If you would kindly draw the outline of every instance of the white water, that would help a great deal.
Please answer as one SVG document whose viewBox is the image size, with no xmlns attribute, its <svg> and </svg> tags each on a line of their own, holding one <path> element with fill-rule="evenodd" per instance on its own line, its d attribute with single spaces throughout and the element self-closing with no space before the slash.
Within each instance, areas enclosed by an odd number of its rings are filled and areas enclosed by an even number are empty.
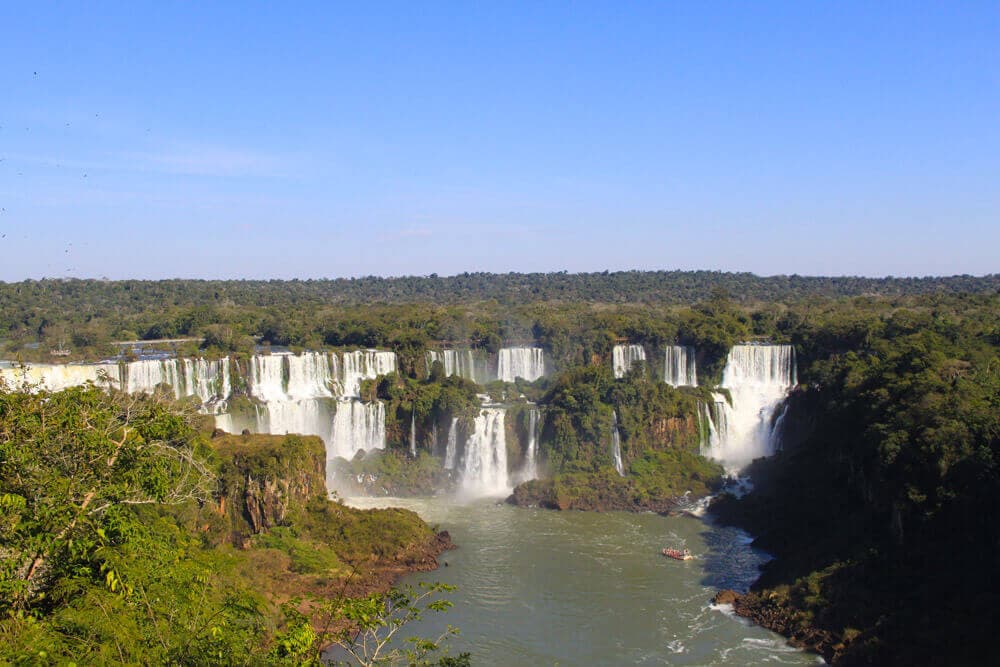
<svg viewBox="0 0 1000 667">
<path fill-rule="evenodd" d="M 342 398 L 359 397 L 361 381 L 394 372 L 397 366 L 396 356 L 394 352 L 370 350 L 359 350 L 338 355 L 319 352 L 305 352 L 299 355 L 289 354 L 254 355 L 249 364 L 248 388 L 251 395 L 263 401 L 293 401 L 311 398 Z"/>
<path fill-rule="evenodd" d="M 169 386 L 173 392 L 175 398 L 179 398 L 183 395 L 184 387 L 176 359 L 166 360 L 142 360 L 130 362 L 125 365 L 125 390 L 131 393 L 152 393 L 158 385 L 164 384 Z"/>
<path fill-rule="evenodd" d="M 411 422 L 410 429 L 409 446 L 410 454 L 411 458 L 416 458 L 417 453 L 416 448 L 416 437 L 415 416 L 415 412 L 411 412 Z"/>
<path fill-rule="evenodd" d="M 359 397 L 361 381 L 365 379 L 373 379 L 380 375 L 384 375 L 397 371 L 397 360 L 395 352 L 371 350 L 349 352 L 342 354 L 340 373 L 341 397 Z"/>
<path fill-rule="evenodd" d="M 646 356 L 645 349 L 640 345 L 614 345 L 612 352 L 612 361 L 613 371 L 615 378 L 620 378 L 624 377 L 636 361 L 646 361 Z"/>
<path fill-rule="evenodd" d="M 616 411 L 613 411 L 612 447 L 612 454 L 615 468 L 619 475 L 625 476 L 624 467 L 621 452 L 621 440 Z"/>
<path fill-rule="evenodd" d="M 719 461 L 732 473 L 739 471 L 755 458 L 772 455 L 776 449 L 773 425 L 777 411 L 782 407 L 789 391 L 797 382 L 794 349 L 788 345 L 736 345 L 730 351 L 723 374 L 722 387 L 728 389 L 732 398 L 731 406 L 720 393 L 711 409 L 710 432 L 705 454 Z"/>
<path fill-rule="evenodd" d="M 444 465 L 442 466 L 448 470 L 454 470 L 456 466 L 457 448 L 457 432 L 458 418 L 452 418 L 447 437 Z"/>
<path fill-rule="evenodd" d="M 673 386 L 697 386 L 697 379 L 695 350 L 692 346 L 668 346 L 665 350 L 664 381 Z"/>
<path fill-rule="evenodd" d="M 367 403 L 354 400 L 344 400 L 337 403 L 333 422 L 332 435 L 327 445 L 327 460 L 340 457 L 350 460 L 360 451 L 368 451 L 385 448 L 386 437 L 385 430 L 385 411 L 384 404 L 378 401 Z"/>
<path fill-rule="evenodd" d="M 41 385 L 52 392 L 91 382 L 102 386 L 101 377 L 107 377 L 115 387 L 120 387 L 120 372 L 119 365 L 115 363 L 104 363 L 102 364 L 72 364 L 62 365 L 34 364 L 22 367 L 18 366 L 0 369 L 0 376 L 11 389 L 18 389 L 22 384 Z"/>
<path fill-rule="evenodd" d="M 241 431 L 246 428 L 255 433 L 278 435 L 292 434 L 313 435 L 320 437 L 327 445 L 331 439 L 331 428 L 334 418 L 335 407 L 333 399 L 304 399 L 296 401 L 275 401 L 254 405 L 256 416 L 255 422 L 248 424 L 232 423 Z M 220 422 L 217 418 L 217 427 L 232 432 L 225 428 L 225 419 Z"/>
<path fill-rule="evenodd" d="M 538 478 L 537 461 L 538 436 L 539 420 L 539 410 L 535 407 L 531 407 L 528 412 L 528 440 L 524 464 L 519 476 L 519 481 L 522 482 Z"/>
<path fill-rule="evenodd" d="M 547 375 L 547 368 L 544 350 L 538 347 L 514 347 L 499 349 L 498 368 L 498 379 L 505 382 L 514 382 L 517 376 L 531 382 Z"/>
<path fill-rule="evenodd" d="M 219 360 L 209 361 L 202 359 L 183 359 L 185 383 L 184 396 L 196 396 L 204 404 L 208 404 L 214 401 L 225 400 L 232 392 L 230 372 L 230 359 L 226 357 Z"/>
<path fill-rule="evenodd" d="M 292 400 L 311 398 L 323 398 L 335 396 L 332 388 L 337 366 L 337 356 L 319 352 L 304 352 L 300 355 L 282 355 L 288 377 L 286 392 Z"/>
<path fill-rule="evenodd" d="M 470 496 L 482 496 L 505 495 L 510 492 L 507 467 L 507 457 L 505 433 L 505 408 L 482 408 L 479 415 L 475 418 L 473 431 L 465 445 L 461 469 L 461 488 L 464 494 Z"/>
<path fill-rule="evenodd" d="M 297 355 L 286 353 L 253 356 L 246 362 L 245 377 L 246 392 L 255 400 L 252 414 L 216 414 L 216 427 L 231 433 L 250 432 L 281 435 L 288 433 L 319 436 L 325 442 L 329 457 L 338 456 L 352 457 L 359 450 L 381 449 L 385 447 L 385 416 L 382 404 L 365 404 L 358 402 L 361 382 L 396 370 L 397 362 L 395 352 L 363 350 L 343 353 L 307 352 Z M 0 375 L 10 386 L 20 386 L 23 382 L 38 383 L 53 391 L 90 382 L 96 383 L 105 373 L 113 385 L 132 393 L 151 393 L 160 385 L 168 385 L 176 399 L 195 395 L 202 403 L 204 413 L 215 413 L 225 410 L 233 391 L 231 372 L 234 368 L 229 357 L 214 361 L 198 359 L 141 360 L 123 363 L 46 365 L 0 369 Z M 415 423 L 411 428 L 411 452 L 415 451 Z"/>
<path fill-rule="evenodd" d="M 444 350 L 440 351 L 428 350 L 426 354 L 426 361 L 428 372 L 435 361 L 440 361 L 443 365 L 446 376 L 457 375 L 481 384 L 486 377 L 485 368 L 480 368 L 483 364 L 477 364 L 476 356 L 472 350 Z"/>
</svg>

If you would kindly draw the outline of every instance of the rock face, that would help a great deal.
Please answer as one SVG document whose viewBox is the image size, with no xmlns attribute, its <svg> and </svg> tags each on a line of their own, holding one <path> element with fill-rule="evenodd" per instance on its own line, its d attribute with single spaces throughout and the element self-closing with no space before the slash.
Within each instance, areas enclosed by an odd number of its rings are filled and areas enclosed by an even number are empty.
<svg viewBox="0 0 1000 667">
<path fill-rule="evenodd" d="M 258 541 L 255 536 L 269 533 L 278 526 L 292 526 L 308 548 L 332 552 L 341 563 L 351 563 L 351 575 L 342 583 L 345 594 L 358 596 L 389 589 L 399 577 L 409 572 L 434 570 L 438 567 L 437 556 L 454 546 L 447 531 L 435 534 L 414 512 L 398 508 L 359 510 L 328 500 L 325 482 L 325 450 L 322 441 L 316 436 L 228 435 L 212 439 L 212 443 L 222 460 L 219 477 L 218 512 L 228 520 L 229 540 L 238 547 L 251 548 Z M 283 586 L 327 594 L 319 582 L 328 580 L 292 572 L 275 574 Z"/>
<path fill-rule="evenodd" d="M 714 597 L 712 602 L 715 604 L 722 605 L 724 604 L 733 605 L 740 595 L 731 589 L 729 589 L 719 591 Z"/>
<path fill-rule="evenodd" d="M 828 662 L 836 662 L 846 648 L 845 644 L 829 632 L 815 627 L 800 613 L 789 606 L 776 596 L 767 593 L 750 592 L 742 595 L 732 590 L 721 590 L 713 598 L 714 604 L 730 604 L 736 614 L 786 637 L 790 645 L 818 653 Z"/>
<path fill-rule="evenodd" d="M 219 500 L 221 509 L 230 515 L 234 540 L 238 545 L 248 534 L 258 534 L 287 522 L 289 511 L 296 506 L 302 507 L 313 497 L 325 494 L 325 451 L 322 441 L 315 437 L 252 435 L 215 438 L 214 443 L 218 452 L 226 458 L 221 470 Z"/>
</svg>

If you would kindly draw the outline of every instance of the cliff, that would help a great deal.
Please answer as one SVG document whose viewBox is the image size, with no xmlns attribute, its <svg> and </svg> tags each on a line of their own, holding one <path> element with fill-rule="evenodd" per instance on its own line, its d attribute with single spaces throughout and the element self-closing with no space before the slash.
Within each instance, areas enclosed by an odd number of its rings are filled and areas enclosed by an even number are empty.
<svg viewBox="0 0 1000 667">
<path fill-rule="evenodd" d="M 218 535 L 242 549 L 253 566 L 247 571 L 276 602 L 298 595 L 328 596 L 341 594 L 360 595 L 390 587 L 398 577 L 408 572 L 436 569 L 438 554 L 453 546 L 447 533 L 436 533 L 412 511 L 394 508 L 369 510 L 354 509 L 328 499 L 325 482 L 325 449 L 318 437 L 254 435 L 218 435 L 210 441 L 219 460 L 219 481 L 216 514 L 225 527 L 215 526 Z"/>
</svg>

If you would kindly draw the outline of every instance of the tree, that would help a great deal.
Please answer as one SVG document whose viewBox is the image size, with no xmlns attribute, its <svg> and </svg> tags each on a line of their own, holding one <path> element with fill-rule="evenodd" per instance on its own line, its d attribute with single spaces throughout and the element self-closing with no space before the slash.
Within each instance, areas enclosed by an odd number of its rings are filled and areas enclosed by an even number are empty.
<svg viewBox="0 0 1000 667">
<path fill-rule="evenodd" d="M 460 632 L 450 624 L 436 639 L 408 637 L 400 641 L 399 634 L 406 626 L 422 619 L 426 612 L 446 612 L 453 604 L 439 595 L 457 590 L 449 584 L 420 582 L 416 588 L 408 585 L 382 593 L 373 593 L 361 598 L 349 598 L 342 595 L 328 600 L 314 600 L 312 619 L 298 609 L 298 600 L 286 605 L 287 630 L 277 638 L 273 657 L 318 662 L 322 648 L 332 644 L 348 657 L 347 661 L 340 660 L 333 664 L 354 664 L 364 667 L 379 665 L 436 665 L 448 667 L 464 667 L 471 664 L 469 653 L 449 656 L 444 640 Z M 317 620 L 326 628 L 318 633 L 313 630 Z"/>
<path fill-rule="evenodd" d="M 5 515 L 0 534 L 0 550 L 5 554 L 0 569 L 0 606 L 27 610 L 39 604 L 50 604 L 49 589 L 62 575 L 77 571 L 82 563 L 88 563 L 111 529 L 116 508 L 150 504 L 180 504 L 191 500 L 210 501 L 215 478 L 195 452 L 194 433 L 186 414 L 170 409 L 155 397 L 108 392 L 90 385 L 55 393 L 44 391 L 9 391 L 0 384 L 0 499 Z M 118 575 L 108 571 L 109 583 Z"/>
</svg>

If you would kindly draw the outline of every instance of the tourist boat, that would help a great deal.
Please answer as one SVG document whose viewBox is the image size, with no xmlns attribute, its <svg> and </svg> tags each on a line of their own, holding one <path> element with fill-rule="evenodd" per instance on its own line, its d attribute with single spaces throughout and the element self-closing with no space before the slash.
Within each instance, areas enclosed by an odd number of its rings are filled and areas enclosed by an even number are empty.
<svg viewBox="0 0 1000 667">
<path fill-rule="evenodd" d="M 661 551 L 664 556 L 678 560 L 690 560 L 694 558 L 688 549 L 681 550 L 669 548 L 665 548 Z"/>
</svg>

